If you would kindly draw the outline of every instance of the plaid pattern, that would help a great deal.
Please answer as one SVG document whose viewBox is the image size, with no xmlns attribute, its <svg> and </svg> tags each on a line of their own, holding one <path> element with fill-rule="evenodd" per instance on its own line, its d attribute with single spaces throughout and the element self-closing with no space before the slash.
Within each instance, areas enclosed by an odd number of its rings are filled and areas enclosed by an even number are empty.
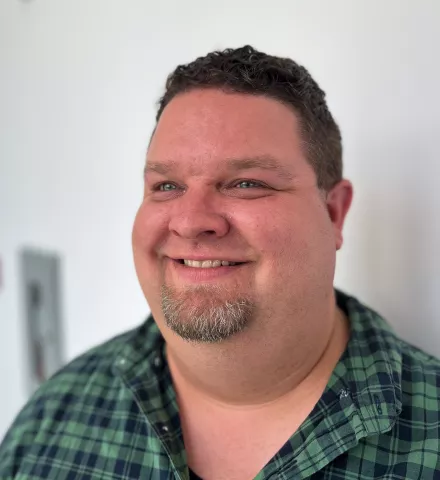
<svg viewBox="0 0 440 480">
<path fill-rule="evenodd" d="M 151 317 L 141 327 L 120 336 L 92 350 L 73 361 L 42 386 L 20 413 L 0 447 L 0 480 L 111 480 L 146 479 L 160 480 L 177 479 L 188 480 L 189 476 L 176 400 L 169 371 L 164 359 L 163 340 Z M 351 337 L 346 350 L 335 369 L 324 394 L 306 421 L 257 476 L 255 480 L 272 479 L 352 480 L 389 479 L 440 479 L 440 362 L 397 338 L 380 316 L 353 298 L 337 292 L 338 303 L 347 313 L 351 321 Z"/>
</svg>

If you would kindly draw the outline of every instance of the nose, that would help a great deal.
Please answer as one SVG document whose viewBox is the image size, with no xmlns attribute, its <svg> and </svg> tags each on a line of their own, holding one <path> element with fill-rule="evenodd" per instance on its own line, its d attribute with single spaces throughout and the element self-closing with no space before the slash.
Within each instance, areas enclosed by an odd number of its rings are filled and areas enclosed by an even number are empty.
<svg viewBox="0 0 440 480">
<path fill-rule="evenodd" d="M 188 239 L 197 239 L 204 237 L 220 238 L 224 236 L 229 232 L 230 226 L 228 220 L 221 214 L 214 209 L 207 201 L 206 197 L 204 198 L 195 198 L 183 200 L 181 205 L 174 211 L 169 223 L 169 230 L 176 235 Z"/>
</svg>

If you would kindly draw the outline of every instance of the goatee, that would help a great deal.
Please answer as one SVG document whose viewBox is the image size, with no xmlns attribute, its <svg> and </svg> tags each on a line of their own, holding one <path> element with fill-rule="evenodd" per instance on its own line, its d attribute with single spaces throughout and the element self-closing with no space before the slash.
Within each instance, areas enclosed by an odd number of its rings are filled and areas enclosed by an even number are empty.
<svg viewBox="0 0 440 480">
<path fill-rule="evenodd" d="M 255 307 L 253 302 L 246 298 L 237 298 L 231 299 L 231 292 L 216 286 L 206 285 L 192 287 L 181 291 L 163 284 L 161 291 L 162 308 L 166 324 L 169 328 L 182 338 L 188 341 L 208 343 L 215 343 L 223 341 L 244 330 L 251 321 Z"/>
</svg>

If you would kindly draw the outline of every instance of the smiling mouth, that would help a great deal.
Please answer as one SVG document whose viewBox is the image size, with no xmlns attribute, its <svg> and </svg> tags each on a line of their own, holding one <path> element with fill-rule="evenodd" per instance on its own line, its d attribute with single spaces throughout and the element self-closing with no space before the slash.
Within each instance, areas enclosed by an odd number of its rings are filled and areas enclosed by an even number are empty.
<svg viewBox="0 0 440 480">
<path fill-rule="evenodd" d="M 197 268 L 204 268 L 204 269 L 208 268 L 229 267 L 241 265 L 246 262 L 233 262 L 222 260 L 203 260 L 203 261 L 183 259 L 176 259 L 177 262 L 188 267 Z"/>
</svg>

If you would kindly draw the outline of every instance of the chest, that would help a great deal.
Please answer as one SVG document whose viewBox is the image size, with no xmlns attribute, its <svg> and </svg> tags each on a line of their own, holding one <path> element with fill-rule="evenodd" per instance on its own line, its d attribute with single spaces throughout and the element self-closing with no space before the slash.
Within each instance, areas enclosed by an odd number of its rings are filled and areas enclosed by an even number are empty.
<svg viewBox="0 0 440 480">
<path fill-rule="evenodd" d="M 184 442 L 189 465 L 195 471 L 203 478 L 207 478 L 211 480 L 240 480 L 253 479 L 277 453 L 295 432 L 307 415 L 304 411 L 301 415 L 285 415 L 277 417 L 273 417 L 237 415 L 227 419 L 222 417 L 195 415 L 191 418 L 186 417 L 183 423 Z"/>
</svg>

